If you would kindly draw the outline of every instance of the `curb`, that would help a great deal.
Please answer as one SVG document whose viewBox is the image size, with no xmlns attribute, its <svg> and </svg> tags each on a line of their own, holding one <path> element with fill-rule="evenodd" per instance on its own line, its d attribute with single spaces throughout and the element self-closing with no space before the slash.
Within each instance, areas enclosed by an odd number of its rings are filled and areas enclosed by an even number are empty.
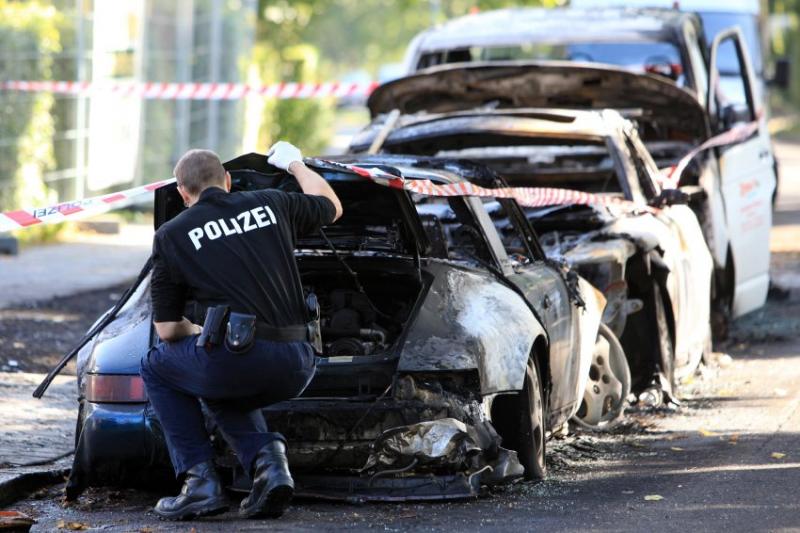
<svg viewBox="0 0 800 533">
<path fill-rule="evenodd" d="M 26 472 L 11 476 L 5 480 L 0 472 L 0 507 L 5 507 L 48 485 L 58 483 L 63 481 L 66 475 L 70 472 L 69 468 L 63 467 L 50 470 L 40 471 Z"/>
</svg>

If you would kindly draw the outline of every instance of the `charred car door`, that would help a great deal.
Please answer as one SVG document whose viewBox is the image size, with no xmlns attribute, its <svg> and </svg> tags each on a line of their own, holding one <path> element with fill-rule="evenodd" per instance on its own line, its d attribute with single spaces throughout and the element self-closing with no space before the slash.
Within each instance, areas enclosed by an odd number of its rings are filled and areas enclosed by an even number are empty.
<svg viewBox="0 0 800 533">
<path fill-rule="evenodd" d="M 636 173 L 636 177 L 643 196 L 651 203 L 657 202 L 659 207 L 652 218 L 663 224 L 665 230 L 662 239 L 663 259 L 670 269 L 667 282 L 675 328 L 675 377 L 679 379 L 697 366 L 710 341 L 710 296 L 713 266 L 713 261 L 696 215 L 686 203 L 687 198 L 682 195 L 666 196 L 667 200 L 657 201 L 665 197 L 658 182 L 659 170 L 640 138 L 635 128 L 629 127 L 623 133 L 625 145 Z"/>
<path fill-rule="evenodd" d="M 770 253 L 769 246 L 772 217 L 771 199 L 776 183 L 768 133 L 755 105 L 754 79 L 746 45 L 738 27 L 718 33 L 711 46 L 707 108 L 714 124 L 716 133 L 723 133 L 744 125 L 758 123 L 757 130 L 748 137 L 717 149 L 720 178 L 720 191 L 723 199 L 725 216 L 729 232 L 731 252 L 736 266 L 733 276 L 733 315 L 738 316 L 763 305 L 768 290 Z"/>
<path fill-rule="evenodd" d="M 490 219 L 500 236 L 510 271 L 507 278 L 520 289 L 534 308 L 548 331 L 552 385 L 551 392 L 548 399 L 551 416 L 551 427 L 557 427 L 573 414 L 580 401 L 588 372 L 588 360 L 595 341 L 604 303 L 597 305 L 595 291 L 584 281 L 564 266 L 548 261 L 534 232 L 521 209 L 513 200 L 504 199 L 484 204 Z M 588 297 L 592 302 L 584 302 L 583 297 L 587 292 L 591 293 Z"/>
</svg>

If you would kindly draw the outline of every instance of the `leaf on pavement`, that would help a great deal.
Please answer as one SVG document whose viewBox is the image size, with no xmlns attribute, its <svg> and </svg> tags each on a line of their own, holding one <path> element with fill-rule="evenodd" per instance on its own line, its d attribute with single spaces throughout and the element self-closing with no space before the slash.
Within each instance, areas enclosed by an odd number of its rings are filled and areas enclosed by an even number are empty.
<svg viewBox="0 0 800 533">
<path fill-rule="evenodd" d="M 644 496 L 644 500 L 649 501 L 659 501 L 664 499 L 663 496 L 656 494 L 652 494 L 650 495 L 646 495 Z"/>
<path fill-rule="evenodd" d="M 669 448 L 672 449 L 670 450 L 677 452 L 681 452 L 685 451 L 684 448 L 679 447 L 675 446 Z"/>
<path fill-rule="evenodd" d="M 56 525 L 60 529 L 78 531 L 87 530 L 91 527 L 87 524 L 76 522 L 71 522 L 63 520 L 59 520 Z"/>
<path fill-rule="evenodd" d="M 706 430 L 708 429 L 701 428 L 699 431 L 700 434 L 705 437 L 712 437 L 719 436 L 719 434 L 712 431 Z"/>
<path fill-rule="evenodd" d="M 772 452 L 771 455 L 772 458 L 777 459 L 783 459 L 786 455 L 785 453 L 779 452 Z"/>
</svg>

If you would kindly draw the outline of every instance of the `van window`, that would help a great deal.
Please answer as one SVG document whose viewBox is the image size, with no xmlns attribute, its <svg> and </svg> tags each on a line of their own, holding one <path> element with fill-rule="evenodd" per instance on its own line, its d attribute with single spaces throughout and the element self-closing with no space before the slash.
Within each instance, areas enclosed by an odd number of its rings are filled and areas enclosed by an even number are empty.
<svg viewBox="0 0 800 533">
<path fill-rule="evenodd" d="M 679 49 L 671 43 L 654 41 L 616 42 L 600 41 L 596 42 L 566 43 L 528 43 L 520 45 L 496 47 L 476 47 L 436 52 L 423 55 L 418 64 L 418 69 L 445 63 L 473 62 L 478 61 L 532 60 L 561 60 L 605 63 L 625 68 L 638 73 L 646 72 L 666 76 L 682 87 L 686 79 Z"/>
<path fill-rule="evenodd" d="M 757 16 L 751 14 L 718 12 L 700 12 L 699 14 L 703 22 L 707 41 L 711 43 L 716 35 L 721 31 L 730 27 L 739 26 L 744 36 L 755 74 L 760 77 L 763 75 L 763 60 Z M 721 55 L 719 63 L 721 76 L 724 70 L 736 70 L 737 58 L 735 52 L 731 55 L 727 54 Z"/>
</svg>

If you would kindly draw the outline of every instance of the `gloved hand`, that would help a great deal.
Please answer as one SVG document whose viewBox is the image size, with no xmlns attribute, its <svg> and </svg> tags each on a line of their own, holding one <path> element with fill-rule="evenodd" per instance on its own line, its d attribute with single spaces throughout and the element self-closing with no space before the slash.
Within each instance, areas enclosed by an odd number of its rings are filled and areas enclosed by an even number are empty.
<svg viewBox="0 0 800 533">
<path fill-rule="evenodd" d="M 302 155 L 300 150 L 290 143 L 283 141 L 277 141 L 270 149 L 267 154 L 268 162 L 269 163 L 288 172 L 290 164 L 296 161 L 302 163 Z"/>
</svg>

